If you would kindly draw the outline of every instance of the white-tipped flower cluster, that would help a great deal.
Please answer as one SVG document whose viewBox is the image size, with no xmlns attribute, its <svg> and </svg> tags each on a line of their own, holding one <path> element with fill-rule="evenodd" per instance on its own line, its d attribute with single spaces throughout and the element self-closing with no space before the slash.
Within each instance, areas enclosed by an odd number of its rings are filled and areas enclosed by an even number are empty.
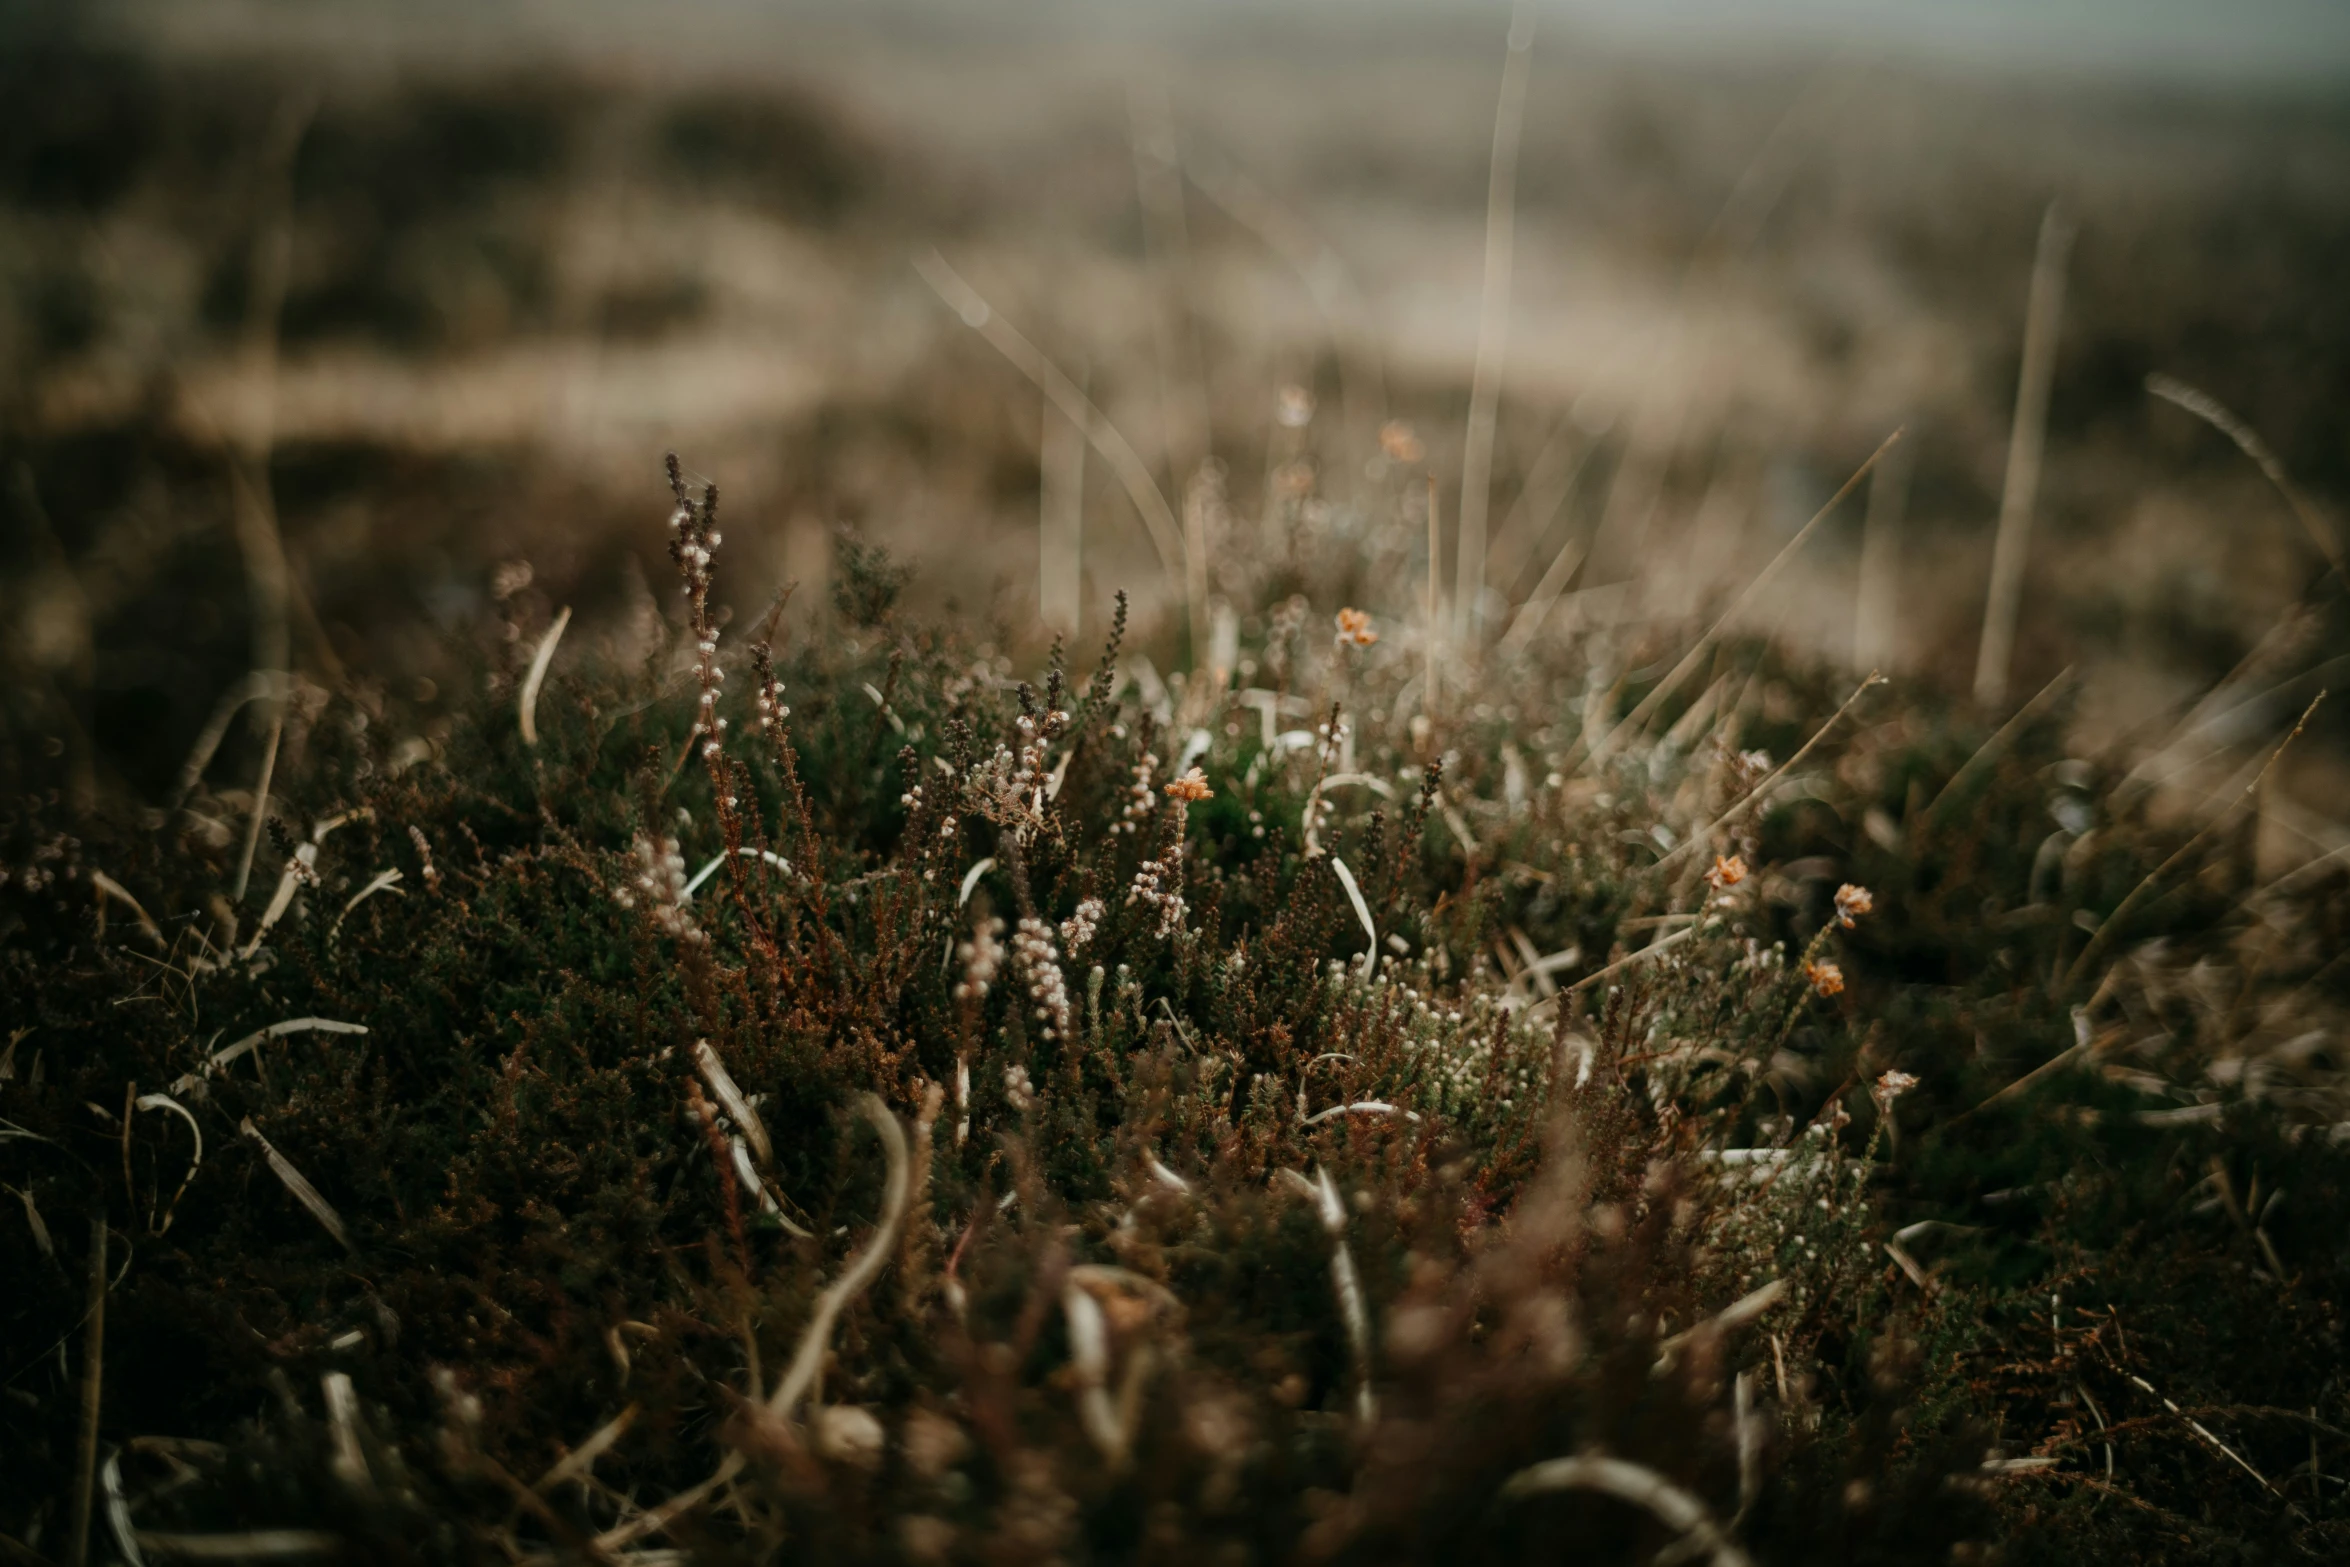
<svg viewBox="0 0 2350 1567">
<path fill-rule="evenodd" d="M 706 760 L 717 758 L 728 721 L 715 712 L 724 672 L 717 660 L 719 632 L 709 610 L 708 597 L 713 578 L 712 565 L 722 537 L 715 524 L 715 489 L 709 491 L 701 505 L 695 505 L 686 491 L 673 460 L 670 473 L 678 500 L 669 520 L 672 537 L 669 552 L 680 573 L 682 588 L 690 603 L 689 622 L 695 638 L 696 655 L 695 672 L 700 691 L 694 732 Z"/>
<path fill-rule="evenodd" d="M 1072 715 L 1057 709 L 1038 717 L 1024 713 L 1015 720 L 1018 746 L 1000 745 L 987 761 L 971 769 L 966 782 L 967 794 L 984 817 L 1012 829 L 1021 843 L 1029 841 L 1043 821 L 1050 770 L 1046 763 L 1051 745 L 1065 729 Z"/>
<path fill-rule="evenodd" d="M 986 996 L 1001 967 L 1004 949 L 998 938 L 1003 930 L 1002 920 L 990 917 L 975 924 L 972 938 L 958 945 L 958 955 L 963 965 L 964 978 L 954 987 L 953 996 L 957 1001 L 979 1001 Z"/>
<path fill-rule="evenodd" d="M 1138 831 L 1141 823 L 1151 817 L 1157 808 L 1157 800 L 1154 788 L 1155 776 L 1159 763 L 1156 755 L 1146 750 L 1134 765 L 1132 780 L 1126 791 L 1127 799 L 1121 809 L 1119 821 L 1110 825 L 1112 834 L 1132 835 Z"/>
<path fill-rule="evenodd" d="M 1159 857 L 1141 862 L 1124 902 L 1130 907 L 1139 902 L 1156 910 L 1159 917 L 1157 933 L 1162 938 L 1171 936 L 1181 929 L 1187 909 L 1181 890 L 1181 862 L 1184 845 L 1178 839 Z"/>
<path fill-rule="evenodd" d="M 419 855 L 422 876 L 428 891 L 439 891 L 441 876 L 433 860 L 430 842 L 418 826 L 411 824 L 406 830 Z"/>
<path fill-rule="evenodd" d="M 754 709 L 761 734 L 772 733 L 781 722 L 791 716 L 791 709 L 783 702 L 783 685 L 770 673 L 764 675 L 754 699 Z"/>
<path fill-rule="evenodd" d="M 694 945 L 706 941 L 706 936 L 693 919 L 688 902 L 686 863 L 675 840 L 664 837 L 657 840 L 641 833 L 632 842 L 635 872 L 629 883 L 615 890 L 615 901 L 625 908 L 646 907 L 666 934 Z"/>
<path fill-rule="evenodd" d="M 1004 1079 L 1007 1098 L 1015 1112 L 1025 1114 L 1034 1104 L 1034 1090 L 1028 1071 L 1024 1066 L 1014 1065 L 1006 1069 Z"/>
<path fill-rule="evenodd" d="M 1042 1033 L 1049 1039 L 1064 1039 L 1071 1035 L 1071 1005 L 1050 925 L 1041 919 L 1030 915 L 1021 919 L 1012 938 L 1012 952 L 1026 981 L 1036 1020 L 1045 1025 Z"/>
<path fill-rule="evenodd" d="M 1089 897 L 1081 901 L 1071 917 L 1060 924 L 1059 931 L 1068 953 L 1073 957 L 1079 954 L 1092 940 L 1107 909 L 1101 899 Z"/>
</svg>

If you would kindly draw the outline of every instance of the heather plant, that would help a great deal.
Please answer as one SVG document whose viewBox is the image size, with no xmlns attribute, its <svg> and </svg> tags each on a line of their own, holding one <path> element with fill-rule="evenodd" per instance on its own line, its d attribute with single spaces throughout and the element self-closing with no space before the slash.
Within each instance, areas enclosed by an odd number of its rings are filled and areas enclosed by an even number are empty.
<svg viewBox="0 0 2350 1567">
<path fill-rule="evenodd" d="M 1719 626 L 1564 631 L 1472 655 L 1369 588 L 1411 560 L 1406 510 L 1301 509 L 1279 548 L 1223 539 L 1214 583 L 1230 639 L 1160 674 L 1122 596 L 1097 661 L 1056 644 L 1026 669 L 977 627 L 903 613 L 904 568 L 851 541 L 829 603 L 726 604 L 719 499 L 670 467 L 679 615 L 649 659 L 564 643 L 569 615 L 506 593 L 466 713 L 436 739 L 404 734 L 362 685 L 292 704 L 273 795 L 192 786 L 170 811 L 82 820 L 28 789 L 6 818 L 0 1343 L 0 1544 L 22 1561 L 346 1557 L 389 1560 L 1537 1560 L 1886 1561 L 2332 1557 L 2347 1544 L 2341 1036 L 2345 876 L 2329 863 L 2263 882 L 2234 814 L 2180 822 L 2114 758 L 2070 755 L 2061 701 L 1995 725 L 1933 690 L 1851 682 Z M 233 899 L 243 814 L 268 825 L 248 899 Z"/>
</svg>

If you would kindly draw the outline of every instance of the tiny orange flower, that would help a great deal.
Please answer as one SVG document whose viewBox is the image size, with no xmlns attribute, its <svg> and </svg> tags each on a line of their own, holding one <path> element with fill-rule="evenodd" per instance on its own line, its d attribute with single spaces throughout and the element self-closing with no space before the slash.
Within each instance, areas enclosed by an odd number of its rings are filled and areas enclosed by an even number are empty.
<svg viewBox="0 0 2350 1567">
<path fill-rule="evenodd" d="M 1379 435 L 1380 444 L 1387 459 L 1400 464 L 1411 464 L 1419 462 L 1425 454 L 1425 448 L 1408 423 L 1401 420 L 1390 420 L 1382 426 Z"/>
<path fill-rule="evenodd" d="M 1842 993 L 1845 987 L 1845 980 L 1839 965 L 1832 961 L 1820 960 L 1807 960 L 1803 966 L 1804 975 L 1818 995 L 1825 997 L 1833 997 Z"/>
<path fill-rule="evenodd" d="M 1180 802 L 1191 803 L 1212 797 L 1212 791 L 1201 769 L 1196 766 L 1163 787 L 1167 796 Z"/>
<path fill-rule="evenodd" d="M 1916 1076 L 1897 1070 L 1890 1070 L 1878 1077 L 1871 1094 L 1882 1110 L 1889 1112 L 1892 1105 L 1900 1096 L 1917 1086 L 1920 1080 Z"/>
<path fill-rule="evenodd" d="M 1340 609 L 1335 618 L 1337 631 L 1336 639 L 1339 644 L 1366 648 L 1379 640 L 1379 634 L 1372 626 L 1369 613 L 1350 607 Z"/>
<path fill-rule="evenodd" d="M 1711 869 L 1706 872 L 1704 879 L 1717 891 L 1741 883 L 1748 875 L 1748 868 L 1741 855 L 1734 854 L 1727 856 L 1716 856 Z"/>
<path fill-rule="evenodd" d="M 1848 883 L 1840 886 L 1834 897 L 1836 916 L 1843 929 L 1854 928 L 1857 918 L 1873 911 L 1873 896 L 1866 888 Z"/>
</svg>

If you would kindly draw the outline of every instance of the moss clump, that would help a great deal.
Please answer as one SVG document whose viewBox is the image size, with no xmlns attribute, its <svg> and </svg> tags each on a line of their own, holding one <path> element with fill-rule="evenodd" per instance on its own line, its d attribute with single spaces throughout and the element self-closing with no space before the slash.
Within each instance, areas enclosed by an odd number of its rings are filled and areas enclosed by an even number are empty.
<svg viewBox="0 0 2350 1567">
<path fill-rule="evenodd" d="M 1293 561 L 1240 564 L 1235 589 L 1264 604 L 1241 675 L 1162 682 L 1113 637 L 1090 674 L 1052 655 L 1029 681 L 966 630 L 900 619 L 894 566 L 852 549 L 831 612 L 783 617 L 741 653 L 714 605 L 715 497 L 678 492 L 671 530 L 688 612 L 642 667 L 588 650 L 537 689 L 525 672 L 545 627 L 524 599 L 463 720 L 423 745 L 357 691 L 299 709 L 250 899 L 235 903 L 238 802 L 201 793 L 167 816 L 64 823 L 34 795 L 8 816 L 0 1172 L 24 1221 L 0 1223 L 0 1522 L 16 1555 L 57 1559 L 75 1523 L 92 1221 L 112 1236 L 98 1400 L 98 1535 L 165 1555 L 268 1528 L 304 1550 L 389 1559 L 1423 1560 L 1682 1557 L 1817 1562 L 2333 1556 L 2350 1544 L 2341 1213 L 2350 1158 L 2338 1142 L 2341 876 L 2262 888 L 2225 830 L 2135 894 L 2189 837 L 2094 763 L 2066 757 L 2059 714 L 1997 737 L 1927 691 L 1868 694 L 1792 775 L 1775 774 L 1838 710 L 1830 679 L 1752 643 L 1709 648 L 1685 687 L 1655 684 L 1680 647 L 1589 637 L 1464 673 L 1429 701 L 1421 659 L 1359 624 L 1326 643 L 1303 609 L 1336 596 Z"/>
</svg>

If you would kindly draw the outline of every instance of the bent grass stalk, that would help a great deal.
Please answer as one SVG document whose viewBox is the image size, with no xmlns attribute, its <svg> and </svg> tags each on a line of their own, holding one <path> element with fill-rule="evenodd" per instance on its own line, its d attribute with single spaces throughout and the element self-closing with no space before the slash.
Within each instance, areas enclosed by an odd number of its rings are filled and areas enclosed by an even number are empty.
<svg viewBox="0 0 2350 1567">
<path fill-rule="evenodd" d="M 2176 378 L 2157 372 L 2146 377 L 2147 392 L 2205 421 L 2227 437 L 2261 470 L 2295 513 L 2295 517 L 2335 574 L 2350 583 L 2350 568 L 2346 566 L 2339 546 L 2308 500 L 2290 478 L 2281 461 L 2259 435 L 2217 399 Z"/>
<path fill-rule="evenodd" d="M 2025 337 L 2003 494 L 1973 688 L 1976 701 L 1988 709 L 2005 704 L 2044 447 L 2048 409 L 2063 302 L 2065 261 L 2072 239 L 2072 224 L 2061 202 L 2052 202 L 2044 214 L 2031 278 Z"/>
<path fill-rule="evenodd" d="M 1465 650 L 1474 650 L 1480 641 L 1479 615 L 1486 574 L 1486 553 L 1492 458 L 1507 336 L 1514 255 L 1515 183 L 1536 18 L 1534 0 L 1515 0 L 1497 103 L 1490 158 L 1480 321 L 1465 439 L 1451 636 Z"/>
<path fill-rule="evenodd" d="M 1189 597 L 1194 568 L 1186 553 L 1184 528 L 1139 454 L 1078 385 L 1003 317 L 935 251 L 914 258 L 915 269 L 949 307 L 1047 396 L 1064 415 L 1086 432 L 1087 439 L 1111 466 L 1142 519 L 1167 578 Z M 1205 603 L 1187 603 L 1197 648 L 1206 648 Z"/>
<path fill-rule="evenodd" d="M 1600 762 L 1612 755 L 1622 738 L 1641 730 L 1655 711 L 1712 650 L 1719 637 L 1785 567 L 1820 524 L 1840 506 L 1904 436 L 1902 429 L 1896 429 L 1749 583 L 1656 687 L 1595 745 L 1580 736 L 1571 757 L 1571 765 Z"/>
<path fill-rule="evenodd" d="M 1658 860 L 1649 870 L 1652 875 L 1659 872 L 1692 849 L 1711 842 L 1715 835 L 1730 826 L 1747 811 L 1758 804 L 1803 761 L 1842 720 L 1868 690 L 1886 681 L 1880 672 L 1872 671 L 1843 703 L 1788 760 L 1711 822 Z"/>
<path fill-rule="evenodd" d="M 539 694 L 556 648 L 570 621 L 572 613 L 570 606 L 564 606 L 538 643 L 517 700 L 518 728 L 524 746 L 535 748 L 538 743 L 536 713 Z"/>
</svg>

